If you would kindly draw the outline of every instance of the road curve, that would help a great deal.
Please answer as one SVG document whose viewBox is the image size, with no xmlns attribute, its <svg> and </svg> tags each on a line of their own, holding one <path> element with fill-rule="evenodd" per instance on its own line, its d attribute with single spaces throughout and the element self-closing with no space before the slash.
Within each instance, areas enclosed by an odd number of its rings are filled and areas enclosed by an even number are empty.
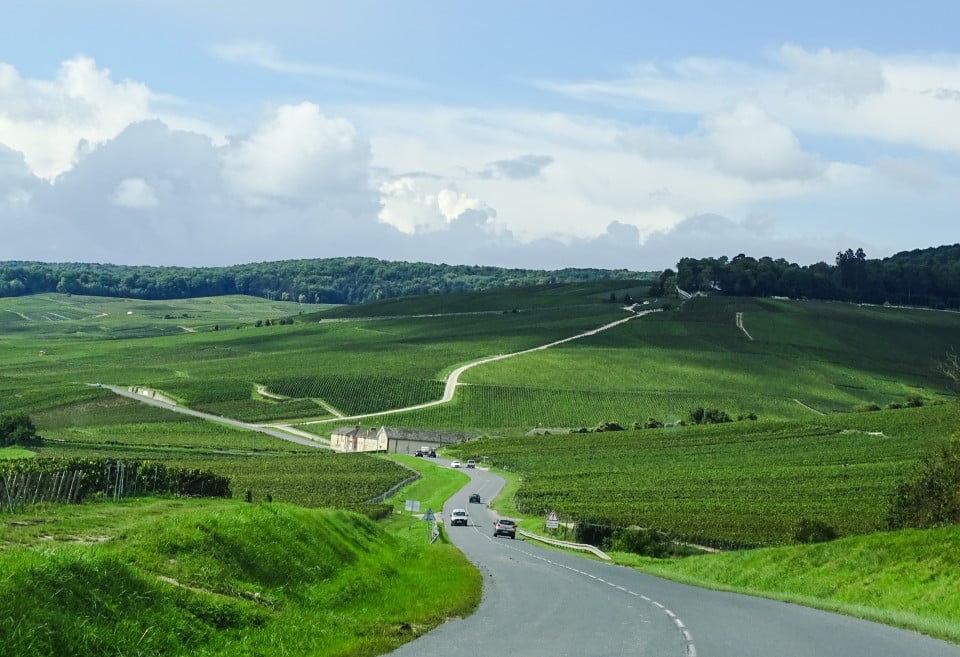
<svg viewBox="0 0 960 657">
<path fill-rule="evenodd" d="M 468 494 L 478 491 L 485 503 L 503 486 L 503 479 L 482 470 L 465 470 L 472 482 L 444 504 L 444 518 L 454 508 L 467 508 L 471 516 L 469 527 L 445 527 L 450 539 L 484 574 L 484 597 L 475 613 L 464 619 L 454 619 L 389 654 L 395 657 L 485 657 L 489 656 L 582 657 L 960 657 L 960 647 L 903 630 L 791 604 L 682 585 L 614 565 L 546 549 L 532 542 L 491 537 L 494 514 L 483 505 L 467 503 Z"/>
</svg>

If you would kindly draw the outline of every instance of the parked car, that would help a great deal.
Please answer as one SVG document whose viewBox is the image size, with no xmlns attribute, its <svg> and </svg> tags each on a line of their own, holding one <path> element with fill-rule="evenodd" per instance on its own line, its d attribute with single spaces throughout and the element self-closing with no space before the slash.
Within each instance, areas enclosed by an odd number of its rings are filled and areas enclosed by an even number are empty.
<svg viewBox="0 0 960 657">
<path fill-rule="evenodd" d="M 454 468 L 459 468 L 461 467 L 461 463 L 459 460 L 455 460 L 451 462 L 451 467 Z"/>
<path fill-rule="evenodd" d="M 464 509 L 454 509 L 451 514 L 450 521 L 451 526 L 456 526 L 458 525 L 467 526 L 468 522 L 468 512 Z"/>
<path fill-rule="evenodd" d="M 471 459 L 466 460 L 466 467 L 469 468 L 475 468 L 475 460 Z"/>
<path fill-rule="evenodd" d="M 500 518 L 496 523 L 493 535 L 495 537 L 503 535 L 504 536 L 508 536 L 512 539 L 515 539 L 516 533 L 516 526 L 515 521 L 511 520 L 512 519 Z"/>
<path fill-rule="evenodd" d="M 481 503 L 481 498 L 479 493 L 474 493 L 470 495 L 469 500 L 470 503 Z"/>
</svg>

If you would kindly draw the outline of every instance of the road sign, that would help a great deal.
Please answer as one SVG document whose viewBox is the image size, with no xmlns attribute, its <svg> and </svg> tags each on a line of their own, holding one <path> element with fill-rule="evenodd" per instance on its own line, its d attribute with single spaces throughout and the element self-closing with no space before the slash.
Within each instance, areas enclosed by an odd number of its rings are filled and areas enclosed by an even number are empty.
<svg viewBox="0 0 960 657">
<path fill-rule="evenodd" d="M 555 511 L 551 511 L 548 516 L 546 522 L 546 528 L 551 529 L 558 529 L 559 525 L 558 517 Z"/>
<path fill-rule="evenodd" d="M 433 512 L 431 508 L 428 508 L 427 512 L 424 514 L 423 519 L 425 521 L 435 521 L 435 517 Z"/>
<path fill-rule="evenodd" d="M 417 500 L 405 500 L 405 510 L 409 512 L 418 512 L 420 508 L 420 502 Z"/>
</svg>

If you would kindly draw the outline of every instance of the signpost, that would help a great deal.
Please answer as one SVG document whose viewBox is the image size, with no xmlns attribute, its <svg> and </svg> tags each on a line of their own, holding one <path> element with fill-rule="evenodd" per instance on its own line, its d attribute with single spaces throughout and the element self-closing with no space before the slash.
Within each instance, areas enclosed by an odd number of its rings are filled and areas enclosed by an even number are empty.
<svg viewBox="0 0 960 657">
<path fill-rule="evenodd" d="M 428 527 L 428 542 L 433 543 L 439 536 L 439 531 L 437 522 L 434 513 L 432 512 L 432 508 L 428 508 L 427 512 L 423 516 L 424 521 L 428 522 L 427 529 Z"/>
<path fill-rule="evenodd" d="M 546 522 L 546 529 L 558 529 L 559 525 L 558 517 L 555 511 L 551 511 L 548 516 Z"/>
</svg>

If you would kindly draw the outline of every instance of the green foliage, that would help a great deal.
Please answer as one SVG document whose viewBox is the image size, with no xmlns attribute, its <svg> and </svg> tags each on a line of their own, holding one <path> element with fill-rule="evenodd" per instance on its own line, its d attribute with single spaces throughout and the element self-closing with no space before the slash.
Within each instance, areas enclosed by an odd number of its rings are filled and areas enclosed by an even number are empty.
<svg viewBox="0 0 960 657">
<path fill-rule="evenodd" d="M 817 543 L 835 540 L 839 535 L 835 528 L 822 521 L 806 518 L 802 518 L 799 523 L 795 535 L 795 540 L 799 543 Z"/>
<path fill-rule="evenodd" d="M 379 412 L 390 409 L 410 406 L 436 400 L 443 396 L 444 382 L 407 377 L 393 377 L 374 374 L 338 375 L 334 374 L 292 377 L 269 381 L 269 390 L 290 398 L 316 398 L 321 399 L 341 412 L 348 415 Z"/>
<path fill-rule="evenodd" d="M 890 495 L 932 440 L 960 422 L 960 408 L 947 404 L 860 415 L 825 416 L 804 424 L 765 421 L 665 428 L 659 430 L 483 439 L 464 444 L 454 455 L 466 458 L 484 455 L 495 465 L 523 474 L 514 502 L 520 512 L 538 516 L 552 510 L 572 519 L 585 519 L 611 528 L 637 526 L 664 532 L 679 540 L 718 548 L 786 544 L 795 541 L 798 518 L 816 518 L 846 536 L 877 531 L 885 527 Z"/>
<path fill-rule="evenodd" d="M 0 447 L 5 447 L 14 445 L 29 446 L 40 443 L 42 439 L 37 433 L 36 428 L 30 417 L 26 414 L 18 414 L 14 415 L 0 415 Z"/>
<path fill-rule="evenodd" d="M 572 269 L 550 271 L 383 261 L 371 258 L 352 257 L 271 262 L 219 267 L 157 267 L 78 263 L 0 262 L 0 297 L 56 292 L 70 294 L 141 299 L 174 299 L 241 294 L 248 294 L 293 304 L 289 299 L 302 299 L 301 303 L 355 303 L 393 297 L 473 291 L 496 287 L 637 277 L 636 273 L 624 270 Z"/>
<path fill-rule="evenodd" d="M 732 421 L 730 417 L 726 412 L 719 409 L 706 409 L 699 407 L 689 413 L 688 417 L 693 424 L 718 424 Z"/>
<path fill-rule="evenodd" d="M 677 268 L 677 286 L 688 292 L 701 291 L 714 294 L 761 297 L 777 296 L 855 301 L 868 303 L 953 308 L 960 306 L 960 286 L 956 264 L 960 259 L 960 244 L 899 253 L 881 260 L 868 260 L 862 249 L 848 249 L 837 254 L 836 266 L 819 263 L 803 267 L 783 260 L 766 257 L 757 259 L 740 254 L 732 258 L 681 258 Z"/>
<path fill-rule="evenodd" d="M 960 644 L 960 612 L 956 592 L 960 587 L 960 529 L 959 525 L 929 530 L 905 530 L 844 537 L 830 542 L 702 555 L 694 559 L 676 559 L 643 563 L 642 568 L 651 573 L 697 585 L 765 596 L 909 629 Z"/>
<path fill-rule="evenodd" d="M 658 559 L 690 553 L 694 551 L 677 543 L 664 533 L 647 529 L 627 528 L 617 530 L 603 542 L 602 549 L 608 552 L 625 552 Z"/>
<path fill-rule="evenodd" d="M 891 529 L 910 527 L 921 528 L 960 523 L 960 438 L 956 438 L 923 456 L 913 473 L 896 487 L 887 521 Z"/>
<path fill-rule="evenodd" d="M 390 532 L 362 516 L 342 511 L 301 509 L 283 504 L 197 503 L 177 506 L 154 504 L 103 531 L 112 539 L 99 544 L 38 549 L 14 547 L 0 551 L 0 642 L 4 655 L 34 655 L 38 657 L 112 657 L 116 655 L 231 655 L 384 654 L 448 618 L 467 614 L 480 602 L 480 575 L 453 546 L 425 543 L 422 531 L 408 531 L 404 524 Z M 89 518 L 92 524 L 110 513 L 124 513 L 125 505 L 104 505 Z M 398 633 L 398 618 L 416 629 Z"/>
<path fill-rule="evenodd" d="M 3 484 L 6 510 L 13 511 L 27 504 L 47 501 L 60 502 L 82 502 L 90 498 L 105 499 L 118 499 L 137 496 L 170 494 L 178 496 L 199 497 L 231 497 L 229 478 L 198 468 L 176 468 L 154 461 L 73 458 L 64 459 L 36 458 L 0 461 L 0 480 Z"/>
</svg>

